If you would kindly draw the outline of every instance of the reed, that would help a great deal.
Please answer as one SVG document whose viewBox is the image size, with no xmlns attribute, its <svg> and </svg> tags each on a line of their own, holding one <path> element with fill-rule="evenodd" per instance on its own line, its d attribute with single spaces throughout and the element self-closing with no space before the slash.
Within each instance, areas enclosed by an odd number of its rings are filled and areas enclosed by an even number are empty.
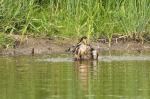
<svg viewBox="0 0 150 99">
<path fill-rule="evenodd" d="M 111 37 L 115 34 L 122 35 L 127 35 L 131 37 L 135 36 L 133 37 L 143 39 L 143 34 L 150 34 L 150 0 L 2 0 L 0 3 L 0 32 L 10 34 L 18 34 L 24 36 L 24 35 L 41 36 L 58 36 L 71 37 L 75 36 L 79 37 L 87 34 L 88 38 L 93 37 L 97 37 L 97 38 L 102 36 L 108 38 L 111 43 Z"/>
</svg>

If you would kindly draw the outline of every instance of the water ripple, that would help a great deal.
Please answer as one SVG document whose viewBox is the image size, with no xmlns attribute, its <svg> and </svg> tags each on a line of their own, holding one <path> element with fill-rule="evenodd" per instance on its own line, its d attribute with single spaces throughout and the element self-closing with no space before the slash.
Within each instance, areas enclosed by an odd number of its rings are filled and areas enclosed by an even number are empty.
<svg viewBox="0 0 150 99">
<path fill-rule="evenodd" d="M 116 61 L 150 61 L 150 56 L 100 56 L 98 59 L 98 61 L 103 61 L 107 62 Z M 38 61 L 42 61 L 53 62 L 73 62 L 73 59 L 71 58 L 66 58 L 58 57 L 56 58 L 50 58 L 42 59 L 38 59 Z"/>
</svg>

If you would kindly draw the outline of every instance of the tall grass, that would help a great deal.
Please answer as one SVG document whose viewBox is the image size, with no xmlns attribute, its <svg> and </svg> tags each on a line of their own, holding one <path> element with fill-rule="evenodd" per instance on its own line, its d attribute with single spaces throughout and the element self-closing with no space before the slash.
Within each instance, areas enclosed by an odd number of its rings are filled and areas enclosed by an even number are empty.
<svg viewBox="0 0 150 99">
<path fill-rule="evenodd" d="M 23 35 L 44 36 L 65 36 L 67 37 L 87 35 L 89 37 L 99 37 L 103 36 L 109 38 L 111 41 L 112 36 L 118 34 L 131 36 L 135 35 L 142 38 L 145 33 L 150 33 L 150 0 L 2 0 L 0 3 L 0 32 L 7 33 L 11 33 Z"/>
</svg>

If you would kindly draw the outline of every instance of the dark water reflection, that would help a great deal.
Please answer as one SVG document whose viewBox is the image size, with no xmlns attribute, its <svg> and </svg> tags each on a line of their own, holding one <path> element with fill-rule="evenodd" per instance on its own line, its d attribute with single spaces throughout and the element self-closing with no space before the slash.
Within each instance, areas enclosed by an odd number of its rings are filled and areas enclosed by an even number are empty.
<svg viewBox="0 0 150 99">
<path fill-rule="evenodd" d="M 150 99 L 150 61 L 148 60 L 138 61 L 140 60 L 122 61 L 113 61 L 109 62 L 105 61 L 89 61 L 67 62 L 53 62 L 39 61 L 32 57 L 5 57 L 0 59 L 0 99 Z"/>
</svg>

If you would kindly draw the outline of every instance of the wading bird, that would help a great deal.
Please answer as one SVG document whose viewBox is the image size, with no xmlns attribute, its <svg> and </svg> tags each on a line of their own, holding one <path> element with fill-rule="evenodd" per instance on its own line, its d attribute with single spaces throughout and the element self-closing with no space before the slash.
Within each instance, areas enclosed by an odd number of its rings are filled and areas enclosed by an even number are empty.
<svg viewBox="0 0 150 99">
<path fill-rule="evenodd" d="M 85 36 L 83 37 L 82 37 L 75 47 L 73 51 L 75 60 L 79 60 L 94 59 L 98 59 L 98 53 L 96 49 L 95 51 L 94 47 L 93 49 L 89 43 L 88 45 L 88 40 L 86 36 Z"/>
</svg>

